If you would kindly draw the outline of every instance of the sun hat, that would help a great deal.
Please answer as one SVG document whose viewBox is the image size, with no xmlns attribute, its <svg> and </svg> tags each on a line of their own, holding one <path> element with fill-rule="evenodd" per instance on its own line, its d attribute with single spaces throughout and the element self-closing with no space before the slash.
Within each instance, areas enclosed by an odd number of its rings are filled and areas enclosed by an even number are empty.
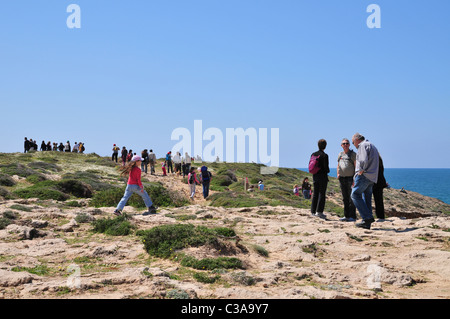
<svg viewBox="0 0 450 319">
<path fill-rule="evenodd" d="M 142 161 L 144 160 L 140 157 L 142 156 L 136 155 L 134 155 L 131 160 L 131 161 L 135 162 L 136 161 Z"/>
</svg>

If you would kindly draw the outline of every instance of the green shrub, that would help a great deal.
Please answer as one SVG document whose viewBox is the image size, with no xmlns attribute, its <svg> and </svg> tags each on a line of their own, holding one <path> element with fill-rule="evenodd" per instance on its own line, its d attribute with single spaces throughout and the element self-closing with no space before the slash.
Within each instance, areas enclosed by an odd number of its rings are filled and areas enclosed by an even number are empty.
<svg viewBox="0 0 450 319">
<path fill-rule="evenodd" d="M 10 187 L 15 185 L 17 183 L 8 175 L 4 174 L 0 174 L 0 186 L 6 186 Z"/>
<path fill-rule="evenodd" d="M 269 201 L 261 198 L 248 196 L 231 191 L 227 192 L 216 193 L 209 196 L 208 199 L 211 200 L 211 205 L 217 207 L 226 207 L 230 208 L 237 207 L 249 207 L 264 206 L 269 204 Z"/>
<path fill-rule="evenodd" d="M 92 222 L 93 228 L 93 232 L 98 233 L 103 233 L 107 235 L 118 236 L 125 236 L 130 234 L 135 228 L 135 226 L 131 224 L 127 215 L 123 213 L 123 215 L 116 217 L 112 219 L 108 218 L 104 219 L 99 219 Z"/>
<path fill-rule="evenodd" d="M 139 231 L 136 233 L 142 237 L 145 249 L 150 255 L 164 258 L 168 258 L 174 255 L 176 251 L 188 247 L 196 247 L 208 244 L 215 246 L 220 246 L 220 245 L 217 239 L 222 233 L 235 234 L 233 230 L 226 231 L 222 228 L 208 228 L 204 226 L 196 226 L 189 224 L 175 224 L 173 225 L 165 225 L 159 226 L 143 231 Z"/>
<path fill-rule="evenodd" d="M 218 275 L 211 277 L 210 277 L 203 273 L 195 273 L 193 277 L 199 282 L 211 284 L 215 282 L 220 279 L 220 276 Z"/>
<path fill-rule="evenodd" d="M 64 179 L 62 180 L 57 182 L 57 188 L 63 192 L 67 194 L 71 194 L 79 198 L 88 198 L 92 197 L 93 193 L 93 192 L 92 188 L 88 185 L 78 180 L 74 179 Z"/>
<path fill-rule="evenodd" d="M 11 220 L 14 220 L 18 218 L 18 213 L 17 213 L 13 211 L 8 211 L 10 210 L 3 212 L 3 217 Z"/>
<path fill-rule="evenodd" d="M 44 200 L 51 199 L 59 201 L 63 201 L 67 200 L 70 196 L 60 191 L 50 187 L 45 187 L 35 185 L 30 187 L 14 191 L 14 194 L 21 198 L 36 198 Z"/>
<path fill-rule="evenodd" d="M 32 162 L 28 164 L 28 167 L 42 171 L 46 172 L 47 171 L 55 172 L 59 172 L 63 170 L 57 165 L 52 163 L 40 161 L 35 161 L 37 162 Z"/>
<path fill-rule="evenodd" d="M 33 174 L 28 176 L 27 176 L 26 180 L 31 183 L 34 184 L 47 180 L 47 179 L 44 175 L 40 174 Z"/>
<path fill-rule="evenodd" d="M 243 269 L 242 261 L 237 258 L 231 257 L 206 258 L 199 260 L 194 257 L 190 256 L 185 256 L 181 261 L 181 265 L 187 267 L 193 268 L 199 270 L 204 270 L 227 269 Z"/>
<path fill-rule="evenodd" d="M 4 217 L 0 217 L 0 230 L 5 229 L 8 225 L 12 223 L 11 219 L 9 218 Z"/>
<path fill-rule="evenodd" d="M 12 209 L 28 212 L 31 212 L 33 209 L 27 206 L 22 205 L 18 204 L 14 204 L 9 207 Z"/>
<path fill-rule="evenodd" d="M 10 199 L 14 198 L 13 194 L 11 194 L 8 190 L 1 186 L 0 187 L 0 198 L 9 199 Z"/>
<path fill-rule="evenodd" d="M 11 176 L 16 175 L 22 177 L 26 177 L 33 174 L 37 173 L 33 170 L 28 168 L 22 164 L 18 163 L 11 163 L 13 164 L 0 165 L 0 168 L 2 172 L 6 174 Z"/>
</svg>

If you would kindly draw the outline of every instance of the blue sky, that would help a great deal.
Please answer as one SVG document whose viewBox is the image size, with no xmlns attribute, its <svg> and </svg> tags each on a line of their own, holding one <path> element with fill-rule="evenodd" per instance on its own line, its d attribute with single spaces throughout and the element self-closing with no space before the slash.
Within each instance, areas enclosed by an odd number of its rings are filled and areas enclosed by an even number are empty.
<svg viewBox="0 0 450 319">
<path fill-rule="evenodd" d="M 450 25 L 448 21 L 450 2 L 446 0 L 346 1 L 322 0 L 221 0 L 163 1 L 145 0 L 121 1 L 54 0 L 28 1 L 16 0 L 2 3 L 0 7 L 0 106 L 2 122 L 0 129 L 0 152 L 22 151 L 24 136 L 41 141 L 84 141 L 87 151 L 109 156 L 113 143 L 138 151 L 152 147 L 161 158 L 177 141 L 171 141 L 172 130 L 181 127 L 194 131 L 194 120 L 202 120 L 203 129 L 215 127 L 225 132 L 226 128 L 279 128 L 279 161 L 281 167 L 306 167 L 311 153 L 317 149 L 317 139 L 327 139 L 331 167 L 335 167 L 341 139 L 360 132 L 377 146 L 388 168 L 450 168 L 450 79 Z M 66 24 L 68 4 L 77 3 L 81 9 L 81 29 L 69 29 Z M 377 3 L 381 9 L 381 29 L 369 29 L 366 24 L 368 4 Z"/>
</svg>

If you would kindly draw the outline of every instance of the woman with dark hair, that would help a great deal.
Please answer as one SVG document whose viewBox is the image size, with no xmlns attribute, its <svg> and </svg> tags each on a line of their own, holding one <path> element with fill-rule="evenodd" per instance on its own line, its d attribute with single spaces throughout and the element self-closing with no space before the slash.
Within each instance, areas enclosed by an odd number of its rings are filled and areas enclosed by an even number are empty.
<svg viewBox="0 0 450 319">
<path fill-rule="evenodd" d="M 329 164 L 329 160 L 328 156 L 324 151 L 327 145 L 327 141 L 321 138 L 318 142 L 318 148 L 320 149 L 311 155 L 312 156 L 318 157 L 317 162 L 318 160 L 319 171 L 313 174 L 313 183 L 314 189 L 311 207 L 311 214 L 318 217 L 322 218 L 326 218 L 326 216 L 323 212 L 325 207 L 326 191 L 328 182 Z"/>
</svg>

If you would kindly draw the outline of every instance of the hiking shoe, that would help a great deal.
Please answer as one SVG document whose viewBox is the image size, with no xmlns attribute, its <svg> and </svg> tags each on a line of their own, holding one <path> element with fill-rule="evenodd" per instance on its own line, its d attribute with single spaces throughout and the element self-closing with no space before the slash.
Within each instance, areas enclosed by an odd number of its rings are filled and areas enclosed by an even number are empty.
<svg viewBox="0 0 450 319">
<path fill-rule="evenodd" d="M 157 214 L 156 213 L 157 208 L 152 205 L 152 206 L 147 209 L 149 210 L 142 215 L 144 216 L 153 215 Z"/>
<path fill-rule="evenodd" d="M 371 224 L 375 221 L 374 220 L 372 217 L 371 219 L 363 220 L 362 222 L 355 224 L 355 226 L 360 228 L 369 229 L 371 228 Z"/>
<path fill-rule="evenodd" d="M 326 215 L 324 213 L 320 212 L 316 212 L 315 216 L 323 219 L 326 219 Z"/>
<path fill-rule="evenodd" d="M 117 216 L 121 216 L 122 215 L 120 210 L 118 210 L 116 209 L 113 214 Z"/>
<path fill-rule="evenodd" d="M 345 217 L 338 219 L 343 222 L 345 222 L 350 221 Z"/>
<path fill-rule="evenodd" d="M 351 218 L 347 218 L 347 221 L 350 222 L 355 222 L 356 220 L 356 219 L 349 217 Z"/>
</svg>

